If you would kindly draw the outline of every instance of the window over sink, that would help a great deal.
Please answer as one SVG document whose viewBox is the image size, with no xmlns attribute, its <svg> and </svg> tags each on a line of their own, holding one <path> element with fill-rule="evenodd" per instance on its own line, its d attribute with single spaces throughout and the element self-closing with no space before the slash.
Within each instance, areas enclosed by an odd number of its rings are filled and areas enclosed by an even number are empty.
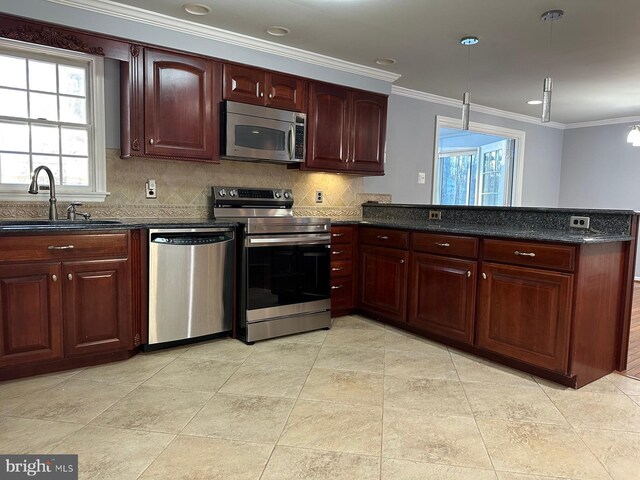
<svg viewBox="0 0 640 480">
<path fill-rule="evenodd" d="M 519 206 L 521 202 L 522 176 L 525 132 L 482 124 L 472 123 L 468 131 L 461 130 L 460 120 L 437 116 L 436 125 L 436 141 L 434 162 L 433 195 L 433 204 L 452 205 L 498 206 Z"/>
<path fill-rule="evenodd" d="M 26 192 L 33 168 L 45 164 L 55 175 L 57 198 L 88 201 L 103 201 L 106 195 L 106 176 L 104 110 L 104 69 L 102 57 L 10 40 L 0 39 L 0 200 L 40 201 L 44 199 Z M 41 181 L 40 186 L 46 186 L 49 182 Z"/>
</svg>

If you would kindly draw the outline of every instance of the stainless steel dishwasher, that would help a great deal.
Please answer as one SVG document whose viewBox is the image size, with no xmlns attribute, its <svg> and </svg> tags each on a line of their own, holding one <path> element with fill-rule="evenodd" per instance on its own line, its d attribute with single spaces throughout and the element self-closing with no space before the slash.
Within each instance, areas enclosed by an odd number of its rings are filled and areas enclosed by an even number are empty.
<svg viewBox="0 0 640 480">
<path fill-rule="evenodd" d="M 192 228 L 188 229 L 149 229 L 149 345 L 158 347 L 162 344 L 211 335 L 232 330 L 233 317 L 234 253 L 234 231 L 230 228 Z"/>
</svg>

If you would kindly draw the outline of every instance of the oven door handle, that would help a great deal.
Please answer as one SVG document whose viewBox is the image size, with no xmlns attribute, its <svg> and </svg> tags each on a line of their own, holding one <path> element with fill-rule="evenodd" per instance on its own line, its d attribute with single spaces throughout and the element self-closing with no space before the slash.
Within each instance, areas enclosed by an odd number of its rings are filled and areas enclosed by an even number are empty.
<svg viewBox="0 0 640 480">
<path fill-rule="evenodd" d="M 294 245 L 317 245 L 325 244 L 328 246 L 330 243 L 330 234 L 316 234 L 294 235 L 247 237 L 245 241 L 246 247 L 260 247 Z"/>
</svg>

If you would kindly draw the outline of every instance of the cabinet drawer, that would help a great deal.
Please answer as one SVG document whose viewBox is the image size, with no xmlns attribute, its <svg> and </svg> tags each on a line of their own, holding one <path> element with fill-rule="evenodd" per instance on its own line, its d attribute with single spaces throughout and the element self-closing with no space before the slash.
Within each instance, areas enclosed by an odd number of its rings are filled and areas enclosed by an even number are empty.
<svg viewBox="0 0 640 480">
<path fill-rule="evenodd" d="M 370 228 L 366 227 L 361 229 L 360 234 L 361 243 L 394 248 L 408 249 L 409 245 L 409 232 L 400 230 L 396 230 L 376 228 Z"/>
<path fill-rule="evenodd" d="M 571 271 L 574 269 L 575 261 L 575 247 L 567 245 L 560 245 L 513 241 L 486 239 L 484 241 L 484 260 L 528 266 L 540 267 L 558 270 Z"/>
<path fill-rule="evenodd" d="M 414 251 L 451 256 L 455 256 L 473 258 L 477 258 L 478 248 L 478 238 L 449 235 L 445 235 L 428 233 L 413 233 L 412 240 L 412 248 Z"/>
<path fill-rule="evenodd" d="M 347 261 L 331 261 L 331 277 L 333 278 L 351 276 L 353 272 L 353 262 L 349 260 Z"/>
<path fill-rule="evenodd" d="M 98 234 L 66 234 L 41 236 L 37 235 L 4 237 L 0 237 L 0 261 L 47 260 L 63 260 L 79 258 L 124 257 L 128 257 L 128 232 L 120 233 Z"/>
<path fill-rule="evenodd" d="M 351 243 L 353 239 L 353 227 L 349 226 L 331 226 L 331 244 L 338 244 Z"/>
<path fill-rule="evenodd" d="M 338 244 L 331 246 L 331 257 L 332 263 L 336 261 L 346 260 L 350 260 L 352 257 L 352 244 Z"/>
<path fill-rule="evenodd" d="M 349 309 L 353 307 L 353 295 L 352 291 L 353 285 L 351 278 L 338 278 L 331 280 L 331 306 L 332 310 Z"/>
</svg>

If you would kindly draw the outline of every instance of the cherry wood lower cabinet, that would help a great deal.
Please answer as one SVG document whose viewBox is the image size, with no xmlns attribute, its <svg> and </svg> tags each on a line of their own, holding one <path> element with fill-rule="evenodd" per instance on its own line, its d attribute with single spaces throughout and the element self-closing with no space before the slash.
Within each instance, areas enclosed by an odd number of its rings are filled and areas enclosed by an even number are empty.
<svg viewBox="0 0 640 480">
<path fill-rule="evenodd" d="M 477 324 L 477 346 L 541 367 L 566 374 L 569 373 L 569 338 L 571 318 L 573 275 L 524 267 L 484 263 L 482 267 L 483 279 L 480 284 Z"/>
<path fill-rule="evenodd" d="M 60 265 L 56 263 L 38 263 L 34 264 L 4 264 L 0 266 L 0 367 L 24 363 L 63 358 L 61 290 L 58 284 L 60 277 Z"/>
<path fill-rule="evenodd" d="M 411 257 L 410 269 L 411 275 L 409 298 L 409 310 L 407 323 L 421 330 L 471 345 L 473 341 L 473 335 L 477 261 L 464 260 L 442 256 L 414 253 Z"/>
<path fill-rule="evenodd" d="M 406 317 L 409 253 L 403 250 L 365 245 L 361 245 L 359 261 L 360 287 L 359 305 L 360 309 L 376 318 L 380 317 L 397 322 L 406 322 Z"/>
<path fill-rule="evenodd" d="M 356 282 L 354 281 L 356 270 L 354 266 L 356 262 L 352 256 L 353 248 L 353 243 L 356 237 L 356 231 L 357 227 L 352 225 L 331 226 L 331 311 L 332 317 L 340 316 L 352 313 L 355 308 L 355 292 Z"/>
<path fill-rule="evenodd" d="M 133 353 L 140 339 L 140 317 L 133 307 L 133 285 L 140 281 L 134 274 L 140 270 L 131 266 L 132 248 L 138 248 L 138 232 L 134 235 L 127 231 L 118 232 L 11 236 L 0 236 L 0 246 L 5 253 L 0 259 L 0 380 L 77 367 L 125 358 Z"/>
</svg>

